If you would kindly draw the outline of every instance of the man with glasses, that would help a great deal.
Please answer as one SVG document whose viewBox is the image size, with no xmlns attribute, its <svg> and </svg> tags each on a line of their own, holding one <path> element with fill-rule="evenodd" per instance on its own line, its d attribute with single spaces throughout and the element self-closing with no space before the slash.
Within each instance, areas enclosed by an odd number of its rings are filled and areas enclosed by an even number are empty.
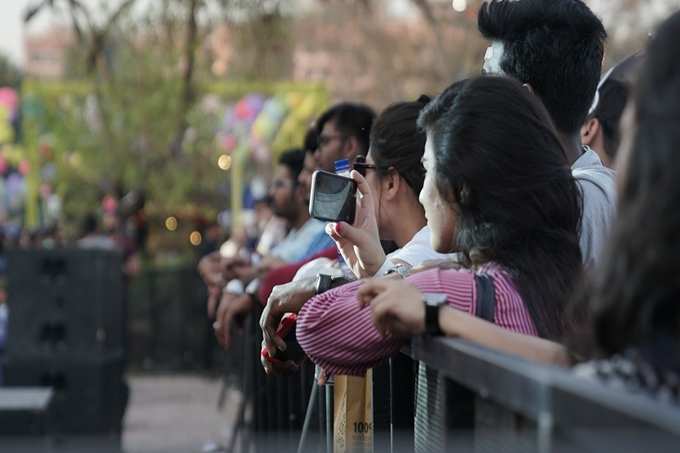
<svg viewBox="0 0 680 453">
<path fill-rule="evenodd" d="M 334 172 L 334 164 L 336 160 L 346 159 L 351 162 L 359 155 L 366 156 L 369 145 L 369 137 L 372 124 L 375 118 L 375 113 L 371 108 L 363 104 L 349 103 L 341 103 L 334 106 L 321 115 L 317 122 L 318 138 L 318 147 L 315 154 L 317 169 Z"/>
<path fill-rule="evenodd" d="M 324 170 L 334 172 L 334 160 L 345 159 L 354 161 L 353 168 L 363 174 L 374 166 L 366 163 L 364 157 L 368 150 L 370 132 L 374 118 L 374 112 L 368 107 L 360 104 L 342 103 L 333 107 L 320 116 L 318 122 L 320 129 L 313 126 L 307 132 L 304 143 L 306 154 L 303 168 L 298 177 L 300 188 L 305 198 L 305 204 L 309 206 L 312 176 L 315 170 Z M 332 239 L 327 236 L 311 244 L 306 258 L 300 261 L 273 269 L 263 276 L 258 297 L 263 304 L 267 301 L 274 287 L 291 282 L 298 271 L 307 263 L 323 257 L 336 262 L 338 255 L 338 251 Z M 347 135 L 340 137 L 339 130 L 343 130 Z"/>
<path fill-rule="evenodd" d="M 305 258 L 332 244 L 325 231 L 325 223 L 310 217 L 305 202 L 304 190 L 298 183 L 299 177 L 303 169 L 305 150 L 295 149 L 281 154 L 269 192 L 274 214 L 287 222 L 288 234 L 278 245 L 273 248 L 268 256 L 260 257 L 249 262 L 239 258 L 223 261 L 220 267 L 223 278 L 231 280 L 225 287 L 217 312 L 214 327 L 216 336 L 221 345 L 226 348 L 230 346 L 231 335 L 230 326 L 232 320 L 242 317 L 253 308 L 254 298 L 259 288 L 259 278 L 271 269 Z"/>
</svg>

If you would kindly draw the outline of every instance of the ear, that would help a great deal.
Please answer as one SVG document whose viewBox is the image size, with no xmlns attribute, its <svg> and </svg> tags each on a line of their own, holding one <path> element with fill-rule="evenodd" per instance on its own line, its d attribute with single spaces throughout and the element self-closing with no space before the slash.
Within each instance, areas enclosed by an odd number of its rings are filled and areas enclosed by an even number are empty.
<svg viewBox="0 0 680 453">
<path fill-rule="evenodd" d="M 395 199 L 401 187 L 403 182 L 397 171 L 392 168 L 391 167 L 387 174 L 383 177 L 381 181 L 382 187 L 382 193 L 386 200 L 390 200 Z"/>
<path fill-rule="evenodd" d="M 598 118 L 590 118 L 585 122 L 581 128 L 581 141 L 583 145 L 591 146 L 594 142 L 599 132 L 600 128 L 600 124 Z"/>
</svg>

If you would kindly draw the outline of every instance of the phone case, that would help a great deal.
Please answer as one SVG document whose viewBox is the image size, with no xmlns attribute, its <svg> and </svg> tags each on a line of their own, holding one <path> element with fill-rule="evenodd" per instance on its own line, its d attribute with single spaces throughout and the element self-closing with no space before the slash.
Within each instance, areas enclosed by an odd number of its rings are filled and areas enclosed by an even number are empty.
<svg viewBox="0 0 680 453">
<path fill-rule="evenodd" d="M 356 183 L 353 179 L 343 176 L 320 170 L 318 170 L 313 173 L 309 206 L 309 215 L 320 220 L 331 222 L 338 222 L 343 221 L 350 224 L 354 223 L 356 212 L 356 204 L 352 205 L 351 211 L 345 217 L 334 218 L 326 217 L 314 212 L 316 188 L 318 175 L 324 175 L 327 177 L 337 178 L 351 181 L 354 187 L 352 192 L 355 196 L 357 191 Z"/>
<path fill-rule="evenodd" d="M 271 363 L 276 364 L 281 364 L 289 360 L 292 360 L 298 362 L 304 357 L 304 353 L 299 345 L 295 336 L 295 328 L 297 319 L 297 315 L 294 313 L 287 313 L 282 318 L 275 334 L 285 341 L 287 347 L 286 351 L 278 351 L 276 356 L 271 356 L 265 348 L 262 348 L 261 352 L 261 356 Z"/>
</svg>

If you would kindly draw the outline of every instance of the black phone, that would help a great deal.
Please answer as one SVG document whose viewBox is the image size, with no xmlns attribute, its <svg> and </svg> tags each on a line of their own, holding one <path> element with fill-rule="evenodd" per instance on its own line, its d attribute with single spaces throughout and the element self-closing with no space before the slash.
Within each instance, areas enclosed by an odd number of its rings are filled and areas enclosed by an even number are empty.
<svg viewBox="0 0 680 453">
<path fill-rule="evenodd" d="M 309 212 L 312 217 L 322 220 L 336 222 L 344 221 L 350 224 L 354 223 L 356 208 L 356 198 L 357 184 L 353 179 L 328 172 L 320 170 L 314 172 L 312 179 L 310 203 L 309 206 Z"/>
</svg>

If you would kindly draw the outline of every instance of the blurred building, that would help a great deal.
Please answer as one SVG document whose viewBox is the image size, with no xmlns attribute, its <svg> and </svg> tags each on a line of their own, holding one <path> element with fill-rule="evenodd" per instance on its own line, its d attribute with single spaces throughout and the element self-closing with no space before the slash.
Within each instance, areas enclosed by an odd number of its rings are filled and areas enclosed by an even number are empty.
<svg viewBox="0 0 680 453">
<path fill-rule="evenodd" d="M 356 100 L 360 99 L 380 107 L 396 100 L 416 97 L 421 94 L 438 92 L 456 78 L 478 72 L 486 45 L 476 30 L 476 16 L 479 0 L 465 1 L 465 11 L 454 11 L 450 0 L 429 2 L 429 13 L 435 20 L 428 20 L 428 13 L 414 6 L 411 1 L 385 1 L 384 5 L 376 1 L 370 10 L 363 11 L 355 6 L 350 7 L 343 3 L 331 3 L 296 14 L 287 22 L 289 46 L 284 47 L 282 52 L 270 52 L 251 58 L 261 69 L 265 59 L 275 55 L 290 71 L 285 75 L 287 79 L 302 82 L 324 83 L 335 99 Z M 226 24 L 215 28 L 206 41 L 204 50 L 214 76 L 221 78 L 238 77 L 239 64 L 249 50 L 239 46 L 238 36 Z M 252 48 L 258 47 L 250 41 Z"/>
<path fill-rule="evenodd" d="M 63 77 L 66 71 L 67 52 L 74 42 L 74 37 L 69 27 L 61 25 L 53 25 L 45 30 L 38 32 L 34 32 L 26 35 L 24 41 L 25 54 L 24 71 L 28 76 L 46 79 L 58 79 Z"/>
</svg>

